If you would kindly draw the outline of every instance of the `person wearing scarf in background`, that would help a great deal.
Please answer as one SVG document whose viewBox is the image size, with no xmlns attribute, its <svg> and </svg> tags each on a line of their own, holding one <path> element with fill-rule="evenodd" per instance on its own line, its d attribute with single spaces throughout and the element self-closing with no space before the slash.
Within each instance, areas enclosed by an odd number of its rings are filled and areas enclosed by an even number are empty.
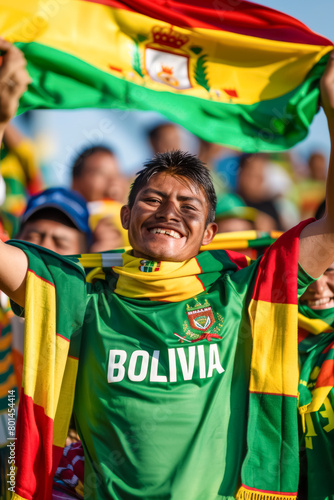
<svg viewBox="0 0 334 500">
<path fill-rule="evenodd" d="M 299 326 L 299 357 L 300 365 L 299 398 L 299 410 L 301 418 L 302 449 L 301 462 L 300 498 L 312 500 L 319 498 L 333 498 L 334 492 L 334 352 L 334 261 L 319 279 L 311 284 L 300 298 L 298 322 Z"/>
<path fill-rule="evenodd" d="M 327 214 L 319 221 L 302 223 L 279 238 L 260 260 L 250 265 L 247 258 L 231 252 L 199 252 L 201 246 L 211 243 L 217 229 L 214 219 L 216 198 L 208 172 L 196 157 L 177 151 L 156 156 L 138 175 L 130 193 L 128 205 L 122 207 L 122 224 L 129 232 L 129 240 L 133 250 L 122 255 L 102 254 L 92 257 L 100 266 L 88 284 L 82 266 L 87 257 L 67 258 L 28 243 L 0 244 L 0 285 L 16 304 L 25 308 L 26 322 L 24 371 L 18 420 L 15 490 L 14 499 L 47 499 L 51 497 L 52 478 L 62 453 L 75 391 L 75 412 L 85 452 L 85 497 L 92 499 L 122 498 L 214 500 L 230 497 L 264 500 L 296 497 L 298 479 L 297 386 L 297 280 L 298 260 L 304 270 L 298 273 L 299 292 L 331 265 L 334 252 L 333 158 L 328 177 Z M 6 52 L 0 74 L 0 125 L 2 131 L 16 111 L 19 98 L 29 82 L 24 59 L 19 50 L 1 39 L 0 48 Z M 321 82 L 323 103 L 334 143 L 334 57 L 331 57 Z"/>
</svg>

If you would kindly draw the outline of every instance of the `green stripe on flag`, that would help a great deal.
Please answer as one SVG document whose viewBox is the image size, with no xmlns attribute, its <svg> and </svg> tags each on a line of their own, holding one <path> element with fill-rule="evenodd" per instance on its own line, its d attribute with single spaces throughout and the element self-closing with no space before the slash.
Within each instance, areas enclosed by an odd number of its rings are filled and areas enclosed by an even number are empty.
<svg viewBox="0 0 334 500">
<path fill-rule="evenodd" d="M 325 55 L 312 69 L 303 83 L 293 91 L 280 97 L 250 105 L 240 105 L 232 103 L 222 103 L 169 92 L 157 92 L 111 75 L 71 55 L 37 43 L 15 44 L 25 53 L 28 63 L 27 67 L 33 82 L 20 101 L 19 113 L 36 108 L 67 109 L 83 108 L 87 107 L 150 110 L 161 112 L 169 119 L 183 126 L 196 135 L 208 141 L 228 145 L 250 153 L 262 150 L 277 151 L 289 148 L 306 137 L 310 123 L 317 111 L 319 91 L 319 80 L 324 70 L 329 54 Z"/>
</svg>

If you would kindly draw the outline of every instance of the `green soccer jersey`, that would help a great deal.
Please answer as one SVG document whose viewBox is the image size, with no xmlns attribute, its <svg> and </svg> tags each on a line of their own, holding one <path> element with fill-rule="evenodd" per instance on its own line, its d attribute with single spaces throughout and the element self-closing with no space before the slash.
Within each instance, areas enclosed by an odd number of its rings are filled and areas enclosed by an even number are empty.
<svg viewBox="0 0 334 500">
<path fill-rule="evenodd" d="M 174 500 L 214 500 L 233 497 L 240 484 L 241 465 L 245 457 L 249 376 L 252 342 L 248 314 L 248 305 L 251 298 L 257 267 L 257 262 L 237 272 L 222 270 L 205 292 L 187 300 L 174 303 L 125 298 L 113 292 L 117 277 L 110 276 L 86 286 L 86 310 L 82 325 L 82 337 L 74 408 L 78 430 L 85 450 L 85 498 L 95 500 L 119 499 Z M 79 322 L 77 309 L 68 307 L 67 312 L 69 322 Z M 311 280 L 302 273 L 298 287 L 301 294 Z M 69 305 L 71 301 L 71 277 L 66 273 L 66 287 Z M 79 270 L 73 269 L 73 278 L 78 282 Z M 227 260 L 225 252 L 221 252 L 219 259 Z M 29 246 L 23 250 L 29 254 Z"/>
<path fill-rule="evenodd" d="M 81 352 L 75 403 L 75 413 L 85 452 L 85 497 L 92 499 L 204 499 L 214 500 L 235 494 L 245 450 L 247 402 L 251 346 L 245 302 L 247 287 L 236 283 L 227 275 L 208 292 L 179 303 L 164 303 L 122 298 L 113 293 L 104 281 L 90 287 Z M 203 322 L 210 322 L 209 334 L 203 336 Z M 254 271 L 248 269 L 242 272 L 248 275 Z"/>
</svg>

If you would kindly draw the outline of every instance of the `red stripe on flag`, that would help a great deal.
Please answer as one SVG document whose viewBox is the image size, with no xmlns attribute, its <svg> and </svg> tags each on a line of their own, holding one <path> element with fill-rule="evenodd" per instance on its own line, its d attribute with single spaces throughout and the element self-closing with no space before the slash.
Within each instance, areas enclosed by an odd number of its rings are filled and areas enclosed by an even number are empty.
<svg viewBox="0 0 334 500">
<path fill-rule="evenodd" d="M 329 386 L 334 386 L 334 360 L 325 360 L 322 365 L 321 368 L 320 373 L 319 373 L 315 387 L 316 388 L 324 387 Z"/>
<path fill-rule="evenodd" d="M 236 265 L 238 270 L 242 269 L 248 266 L 248 262 L 246 256 L 238 252 L 227 250 L 225 250 L 226 253 L 231 261 Z"/>
<path fill-rule="evenodd" d="M 53 446 L 53 420 L 45 415 L 44 408 L 35 404 L 32 398 L 24 394 L 24 388 L 21 389 L 19 408 L 16 431 L 17 440 L 16 461 L 15 463 L 18 468 L 16 478 L 15 492 L 22 497 L 30 500 L 34 497 L 40 500 L 47 500 L 51 498 L 52 492 L 52 481 L 58 464 L 62 454 L 62 448 Z M 46 474 L 41 475 L 38 466 L 39 463 L 44 463 Z M 43 441 L 40 439 L 43 435 Z"/>
<path fill-rule="evenodd" d="M 235 7 L 230 0 L 171 0 L 167 2 L 163 0 L 126 0 L 122 2 L 115 0 L 83 0 L 108 6 L 114 8 L 137 12 L 146 16 L 169 23 L 176 26 L 196 28 L 202 28 L 226 31 L 242 35 L 252 36 L 266 39 L 287 42 L 326 46 L 333 45 L 331 41 L 311 30 L 305 25 L 293 17 L 279 11 L 247 1 L 239 0 Z"/>
<path fill-rule="evenodd" d="M 299 236 L 303 228 L 314 219 L 307 219 L 280 236 L 278 240 L 271 245 L 270 252 L 266 251 L 260 262 L 254 292 L 253 299 L 268 302 L 282 304 L 298 304 L 297 289 L 297 277 L 293 268 L 289 263 L 298 261 L 299 245 Z M 259 281 L 262 283 L 259 287 Z M 291 243 L 295 240 L 295 244 Z"/>
</svg>

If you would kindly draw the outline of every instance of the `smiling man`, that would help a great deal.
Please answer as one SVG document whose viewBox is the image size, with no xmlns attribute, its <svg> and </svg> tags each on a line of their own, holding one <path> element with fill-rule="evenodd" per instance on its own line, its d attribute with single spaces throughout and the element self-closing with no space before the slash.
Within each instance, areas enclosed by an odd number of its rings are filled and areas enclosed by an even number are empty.
<svg viewBox="0 0 334 500">
<path fill-rule="evenodd" d="M 171 153 L 159 154 L 150 162 L 146 163 L 146 169 L 141 172 L 135 181 L 130 192 L 128 204 L 122 208 L 121 214 L 123 226 L 129 231 L 129 240 L 132 247 L 134 256 L 167 261 L 184 261 L 198 255 L 200 246 L 210 243 L 217 231 L 217 225 L 213 222 L 216 203 L 216 197 L 210 177 L 200 161 L 192 155 L 176 151 Z"/>
<path fill-rule="evenodd" d="M 296 420 L 297 350 L 297 281 L 299 294 L 331 264 L 334 251 L 334 202 L 329 195 L 327 201 L 328 213 L 322 220 L 309 224 L 303 223 L 281 237 L 260 260 L 250 265 L 246 258 L 232 252 L 199 252 L 201 246 L 210 243 L 217 229 L 214 219 L 216 199 L 209 172 L 197 158 L 179 151 L 157 155 L 137 176 L 130 193 L 128 204 L 122 208 L 122 223 L 128 230 L 133 251 L 122 254 L 105 254 L 86 258 L 90 264 L 97 262 L 100 267 L 91 273 L 88 281 L 80 264 L 84 259 L 66 258 L 34 245 L 17 242 L 0 245 L 0 285 L 13 301 L 25 308 L 27 353 L 18 424 L 16 500 L 50 498 L 53 472 L 58 463 L 65 439 L 76 379 L 74 409 L 78 430 L 85 452 L 85 497 L 90 499 L 201 500 L 221 500 L 234 497 L 247 498 L 265 495 L 266 500 L 296 495 L 298 479 L 298 444 Z M 0 70 L 0 125 L 6 123 L 15 112 L 18 99 L 28 82 L 22 54 L 8 43 L 0 40 L 0 49 L 5 50 L 4 65 Z M 322 83 L 322 99 L 334 138 L 334 61 L 332 57 Z M 334 185 L 331 165 L 329 183 Z M 298 257 L 302 267 L 297 276 Z"/>
</svg>

